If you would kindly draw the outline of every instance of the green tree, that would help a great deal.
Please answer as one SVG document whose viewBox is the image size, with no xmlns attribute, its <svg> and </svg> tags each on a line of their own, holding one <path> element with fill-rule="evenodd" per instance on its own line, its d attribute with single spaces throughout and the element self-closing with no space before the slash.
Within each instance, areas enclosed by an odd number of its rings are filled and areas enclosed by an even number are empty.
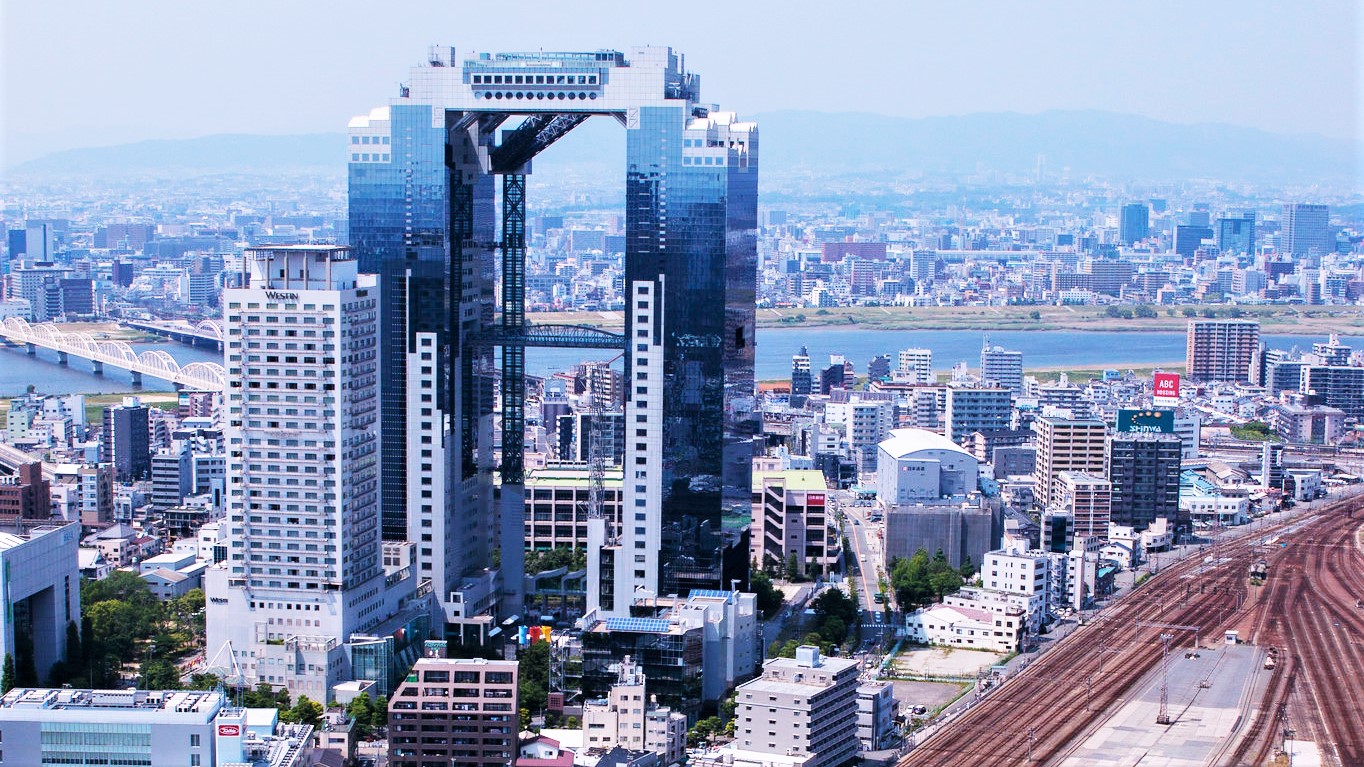
<svg viewBox="0 0 1364 767">
<path fill-rule="evenodd" d="M 959 590 L 962 584 L 961 576 L 956 572 L 949 570 L 948 571 L 935 573 L 930 577 L 930 583 L 934 594 L 939 601 L 948 594 L 954 593 Z"/>
<path fill-rule="evenodd" d="M 152 690 L 173 690 L 182 688 L 179 673 L 173 664 L 163 659 L 155 659 L 142 664 L 142 683 L 143 689 Z"/>
<path fill-rule="evenodd" d="M 845 626 L 856 621 L 858 616 L 859 608 L 854 598 L 850 597 L 838 588 L 828 588 L 812 601 L 811 607 L 822 620 L 826 620 L 831 617 L 837 617 L 844 621 Z"/>
<path fill-rule="evenodd" d="M 788 580 L 795 581 L 802 580 L 797 554 L 793 551 L 788 556 L 786 568 L 786 576 Z"/>
<path fill-rule="evenodd" d="M 1039 310 L 1034 310 L 1029 313 L 1030 319 L 1037 321 L 1041 319 L 1041 314 Z"/>
<path fill-rule="evenodd" d="M 306 695 L 300 695 L 299 699 L 290 710 L 292 721 L 317 727 L 321 722 L 324 711 L 323 707 L 320 703 L 313 701 Z"/>
<path fill-rule="evenodd" d="M 520 704 L 532 711 L 542 711 L 548 704 L 549 663 L 549 643 L 541 641 L 532 643 L 523 649 L 518 663 Z"/>
<path fill-rule="evenodd" d="M 1146 305 L 1138 305 L 1132 310 L 1137 318 L 1149 319 L 1158 317 L 1158 314 L 1156 310 L 1150 306 Z"/>
<path fill-rule="evenodd" d="M 974 578 L 978 571 L 973 561 L 968 554 L 963 559 L 961 566 L 959 570 L 962 579 L 967 580 Z"/>
<path fill-rule="evenodd" d="M 372 700 L 367 692 L 362 692 L 350 701 L 345 712 L 355 721 L 354 730 L 357 738 L 366 738 L 372 731 Z"/>
<path fill-rule="evenodd" d="M 820 628 L 820 634 L 828 644 L 837 644 L 843 642 L 847 636 L 847 624 L 840 618 L 836 616 L 831 616 L 824 621 Z"/>
<path fill-rule="evenodd" d="M 1197 317 L 1198 313 L 1197 310 L 1191 307 L 1186 307 L 1182 310 L 1182 314 L 1184 317 L 1191 318 Z"/>
<path fill-rule="evenodd" d="M 66 651 L 65 660 L 71 668 L 79 668 L 83 662 L 85 656 L 81 641 L 80 629 L 73 619 L 66 625 Z"/>
<path fill-rule="evenodd" d="M 726 722 L 730 722 L 734 720 L 737 707 L 737 692 L 734 692 L 724 699 L 719 708 L 719 714 L 721 719 Z"/>
<path fill-rule="evenodd" d="M 536 574 L 566 566 L 570 571 L 584 570 L 586 566 L 586 552 L 584 548 L 568 547 L 558 547 L 550 549 L 530 551 L 525 554 L 525 573 L 530 574 Z"/>
<path fill-rule="evenodd" d="M 379 695 L 372 701 L 370 712 L 370 726 L 376 730 L 380 730 L 387 727 L 389 702 L 387 696 L 383 695 Z"/>
<path fill-rule="evenodd" d="M 930 602 L 932 598 L 932 591 L 929 582 L 929 556 L 925 549 L 921 548 L 909 559 L 901 558 L 894 559 L 891 566 L 891 583 L 897 603 L 901 609 L 910 610 Z"/>
<path fill-rule="evenodd" d="M 695 747 L 711 742 L 715 735 L 723 731 L 725 725 L 716 717 L 710 717 L 698 720 L 688 733 L 688 744 Z"/>
<path fill-rule="evenodd" d="M 15 661 L 12 653 L 6 653 L 3 662 L 3 670 L 0 674 L 0 694 L 7 693 L 16 686 L 16 676 Z"/>
<path fill-rule="evenodd" d="M 287 689 L 283 688 L 277 690 L 268 682 L 260 682 L 256 687 L 246 690 L 242 697 L 244 706 L 248 708 L 278 708 L 283 716 L 285 711 L 291 709 L 291 699 Z"/>
<path fill-rule="evenodd" d="M 756 596 L 757 605 L 764 619 L 771 619 L 780 610 L 784 600 L 784 593 L 776 589 L 768 575 L 759 570 L 750 572 L 750 589 Z"/>
<path fill-rule="evenodd" d="M 522 731 L 529 730 L 531 723 L 531 711 L 527 708 L 523 707 L 519 709 L 519 714 L 520 728 Z"/>
<path fill-rule="evenodd" d="M 217 688 L 222 682 L 221 678 L 214 674 L 198 673 L 192 673 L 190 679 L 188 689 L 195 690 L 212 690 Z"/>
</svg>

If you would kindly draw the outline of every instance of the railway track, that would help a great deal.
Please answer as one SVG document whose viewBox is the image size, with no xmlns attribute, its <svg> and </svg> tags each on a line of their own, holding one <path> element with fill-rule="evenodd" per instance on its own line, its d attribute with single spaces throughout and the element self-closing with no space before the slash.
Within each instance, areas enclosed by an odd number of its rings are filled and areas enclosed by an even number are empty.
<svg viewBox="0 0 1364 767">
<path fill-rule="evenodd" d="M 1329 649 L 1316 646 L 1333 636 L 1309 614 L 1321 613 L 1355 630 L 1364 628 L 1364 609 L 1348 617 L 1327 605 L 1353 588 L 1328 575 L 1320 580 L 1333 596 L 1325 599 L 1310 587 L 1275 584 L 1277 571 L 1299 571 L 1304 579 L 1330 569 L 1351 571 L 1343 563 L 1356 560 L 1308 560 L 1310 551 L 1333 552 L 1354 527 L 1343 512 L 1359 507 L 1364 500 L 1349 496 L 1321 508 L 1311 517 L 1278 524 L 1260 532 L 1262 538 L 1282 533 L 1291 545 L 1271 553 L 1269 593 L 1259 598 L 1249 598 L 1246 574 L 1251 563 L 1266 553 L 1243 536 L 1212 545 L 1201 558 L 1190 558 L 1172 566 L 1105 611 L 1099 619 L 1072 634 L 999 689 L 920 744 L 897 763 L 902 767 L 925 765 L 1017 765 L 1046 763 L 1061 755 L 1103 720 L 1103 711 L 1120 702 L 1160 660 L 1159 628 L 1141 626 L 1142 622 L 1199 626 L 1204 638 L 1235 622 L 1253 627 L 1249 633 L 1257 641 L 1279 641 L 1285 649 L 1258 716 L 1224 765 L 1261 764 L 1272 751 L 1290 700 L 1314 691 L 1324 708 L 1340 708 L 1336 715 L 1327 715 L 1323 729 L 1345 765 L 1364 764 L 1364 751 L 1358 735 L 1364 679 L 1343 687 L 1326 685 L 1329 653 L 1339 653 L 1353 664 L 1364 654 L 1364 630 L 1354 634 L 1353 641 L 1340 631 Z M 1188 647 L 1191 637 L 1177 636 L 1173 646 Z M 1296 545 L 1295 541 L 1311 539 L 1325 544 Z M 1101 644 L 1115 655 L 1094 651 Z M 1347 602 L 1352 607 L 1364 591 Z"/>
</svg>

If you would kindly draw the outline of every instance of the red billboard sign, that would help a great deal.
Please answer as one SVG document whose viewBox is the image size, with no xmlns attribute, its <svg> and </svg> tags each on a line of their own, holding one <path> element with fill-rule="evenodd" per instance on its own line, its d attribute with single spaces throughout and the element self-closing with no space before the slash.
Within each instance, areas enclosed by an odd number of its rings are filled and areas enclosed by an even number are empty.
<svg viewBox="0 0 1364 767">
<path fill-rule="evenodd" d="M 235 737 L 240 735 L 241 731 L 240 725 L 234 724 L 219 724 L 217 730 L 218 735 L 224 737 Z"/>
<path fill-rule="evenodd" d="M 1154 397 L 1161 398 L 1178 399 L 1179 395 L 1180 382 L 1180 378 L 1179 374 L 1173 373 L 1154 373 Z"/>
<path fill-rule="evenodd" d="M 808 494 L 806 498 L 807 505 L 821 505 L 825 503 L 825 494 Z"/>
</svg>

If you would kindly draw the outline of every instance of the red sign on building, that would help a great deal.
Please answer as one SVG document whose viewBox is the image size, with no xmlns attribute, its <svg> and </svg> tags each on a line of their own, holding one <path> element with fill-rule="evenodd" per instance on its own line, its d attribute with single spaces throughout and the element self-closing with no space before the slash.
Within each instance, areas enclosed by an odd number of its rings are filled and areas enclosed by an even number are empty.
<svg viewBox="0 0 1364 767">
<path fill-rule="evenodd" d="M 222 724 L 218 726 L 217 731 L 219 736 L 228 737 L 235 737 L 240 735 L 241 731 L 240 725 L 232 724 Z"/>
<path fill-rule="evenodd" d="M 1179 374 L 1173 373 L 1154 373 L 1154 396 L 1158 398 L 1179 399 L 1180 379 Z"/>
</svg>

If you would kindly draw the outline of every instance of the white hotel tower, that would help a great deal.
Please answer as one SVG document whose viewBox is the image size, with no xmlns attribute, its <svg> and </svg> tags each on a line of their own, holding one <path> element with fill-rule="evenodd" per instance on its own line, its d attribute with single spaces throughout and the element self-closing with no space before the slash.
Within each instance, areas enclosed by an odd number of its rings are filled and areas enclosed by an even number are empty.
<svg viewBox="0 0 1364 767">
<path fill-rule="evenodd" d="M 378 299 L 374 275 L 360 275 L 346 247 L 307 245 L 246 250 L 247 288 L 224 290 L 228 500 L 227 513 L 228 560 L 207 572 L 207 653 L 214 666 L 229 666 L 228 651 L 248 684 L 265 681 L 320 701 L 328 700 L 332 684 L 351 678 L 344 641 L 353 633 L 366 630 L 396 612 L 399 590 L 387 587 L 381 555 L 377 488 L 379 471 Z"/>
</svg>

